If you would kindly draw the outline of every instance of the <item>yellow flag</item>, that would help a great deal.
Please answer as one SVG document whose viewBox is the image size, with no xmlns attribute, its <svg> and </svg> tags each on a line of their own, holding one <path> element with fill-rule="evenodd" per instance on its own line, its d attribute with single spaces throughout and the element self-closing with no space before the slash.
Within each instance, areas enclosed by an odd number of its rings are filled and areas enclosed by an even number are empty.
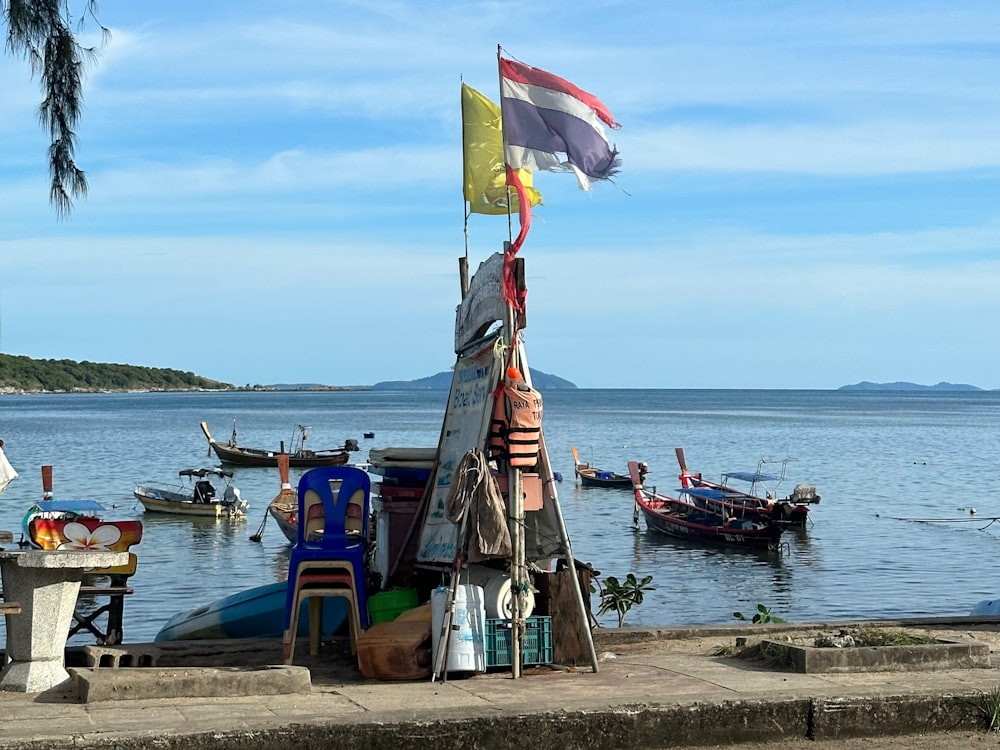
<svg viewBox="0 0 1000 750">
<path fill-rule="evenodd" d="M 499 107 L 476 90 L 463 83 L 461 100 L 462 106 L 464 176 L 464 198 L 470 204 L 470 213 L 493 214 L 508 214 L 508 200 L 512 214 L 519 211 L 519 201 L 513 189 L 507 187 L 501 132 L 501 115 Z M 529 169 L 516 170 L 533 207 L 542 203 L 542 195 L 532 187 L 532 174 Z"/>
</svg>

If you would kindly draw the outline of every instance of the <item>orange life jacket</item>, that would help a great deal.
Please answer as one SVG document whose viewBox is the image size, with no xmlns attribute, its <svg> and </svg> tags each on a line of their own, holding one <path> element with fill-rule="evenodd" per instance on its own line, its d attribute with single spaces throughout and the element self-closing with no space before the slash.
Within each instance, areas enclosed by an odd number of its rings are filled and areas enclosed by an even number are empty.
<svg viewBox="0 0 1000 750">
<path fill-rule="evenodd" d="M 488 442 L 488 454 L 491 459 L 507 460 L 512 467 L 533 467 L 537 463 L 541 433 L 542 401 L 540 393 L 523 382 L 519 381 L 513 384 L 504 384 L 495 401 Z"/>
</svg>

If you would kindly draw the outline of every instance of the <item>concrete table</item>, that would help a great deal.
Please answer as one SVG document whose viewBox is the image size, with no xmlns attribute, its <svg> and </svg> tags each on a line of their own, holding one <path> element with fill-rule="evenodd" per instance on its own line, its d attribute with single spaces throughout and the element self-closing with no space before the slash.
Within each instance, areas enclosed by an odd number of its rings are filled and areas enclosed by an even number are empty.
<svg viewBox="0 0 1000 750">
<path fill-rule="evenodd" d="M 6 615 L 6 655 L 9 661 L 0 673 L 0 690 L 32 693 L 45 691 L 71 679 L 65 668 L 65 648 L 82 578 L 87 570 L 127 564 L 128 552 L 60 550 L 40 550 L 14 551 L 0 550 L 0 572 L 5 600 L 20 603 L 21 614 Z"/>
</svg>

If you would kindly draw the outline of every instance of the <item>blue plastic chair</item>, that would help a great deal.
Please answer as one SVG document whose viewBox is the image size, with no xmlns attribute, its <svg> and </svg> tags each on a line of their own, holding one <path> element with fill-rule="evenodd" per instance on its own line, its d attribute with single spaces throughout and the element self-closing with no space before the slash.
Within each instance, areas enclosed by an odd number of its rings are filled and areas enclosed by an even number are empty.
<svg viewBox="0 0 1000 750">
<path fill-rule="evenodd" d="M 348 619 L 351 624 L 352 645 L 358 634 L 355 629 L 366 630 L 369 623 L 366 583 L 365 560 L 368 543 L 371 481 L 367 473 L 355 467 L 340 466 L 315 468 L 303 474 L 298 485 L 298 518 L 297 541 L 290 553 L 289 571 L 285 613 L 285 657 L 288 664 L 294 651 L 295 632 L 290 630 L 301 603 L 313 592 L 319 596 L 336 596 L 338 591 L 322 585 L 320 579 L 339 573 L 347 573 L 344 595 L 355 610 Z M 315 640 L 311 632 L 310 651 L 315 649 Z"/>
</svg>

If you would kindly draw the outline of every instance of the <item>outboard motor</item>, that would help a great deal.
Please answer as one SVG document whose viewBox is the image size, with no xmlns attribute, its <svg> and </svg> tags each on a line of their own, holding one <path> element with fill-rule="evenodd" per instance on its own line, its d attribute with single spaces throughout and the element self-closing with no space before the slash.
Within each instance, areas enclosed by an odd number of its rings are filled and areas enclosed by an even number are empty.
<svg viewBox="0 0 1000 750">
<path fill-rule="evenodd" d="M 239 489 L 231 486 L 227 486 L 224 492 L 223 499 L 223 503 L 227 506 L 228 510 L 231 515 L 240 515 L 245 511 L 248 504 L 242 500 Z"/>
<path fill-rule="evenodd" d="M 349 452 L 354 451 L 359 451 L 359 445 L 357 439 L 345 439 L 344 449 Z"/>
</svg>

